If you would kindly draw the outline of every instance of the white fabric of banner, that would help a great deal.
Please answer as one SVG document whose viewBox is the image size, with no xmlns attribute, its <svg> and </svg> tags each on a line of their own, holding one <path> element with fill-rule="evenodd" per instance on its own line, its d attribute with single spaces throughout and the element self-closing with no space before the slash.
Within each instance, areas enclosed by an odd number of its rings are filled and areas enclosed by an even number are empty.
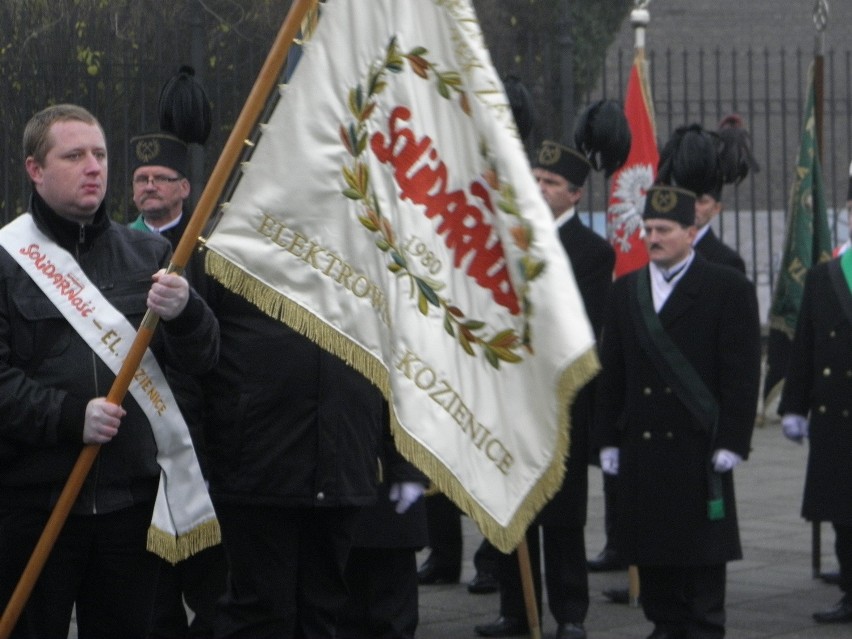
<svg viewBox="0 0 852 639">
<path fill-rule="evenodd" d="M 533 178 L 501 82 L 490 61 L 470 0 L 331 0 L 323 5 L 318 27 L 266 124 L 214 231 L 207 240 L 208 270 L 226 284 L 343 358 L 373 380 L 389 397 L 397 447 L 468 513 L 499 548 L 514 548 L 529 522 L 561 484 L 568 441 L 567 408 L 575 392 L 598 371 L 593 335 L 550 213 Z"/>
</svg>

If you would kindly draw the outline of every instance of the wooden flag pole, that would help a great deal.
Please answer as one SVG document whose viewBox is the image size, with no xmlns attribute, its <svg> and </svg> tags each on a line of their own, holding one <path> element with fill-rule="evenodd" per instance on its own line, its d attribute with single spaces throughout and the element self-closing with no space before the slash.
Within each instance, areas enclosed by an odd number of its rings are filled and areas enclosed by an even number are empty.
<svg viewBox="0 0 852 639">
<path fill-rule="evenodd" d="M 316 0 L 294 0 L 234 127 L 206 185 L 171 260 L 168 272 L 183 272 L 199 236 L 224 190 L 225 185 L 241 156 L 245 140 L 249 138 L 272 92 L 277 86 L 290 46 L 299 31 L 302 21 L 310 8 L 316 6 Z M 0 639 L 8 639 L 28 599 L 100 449 L 100 445 L 91 444 L 84 446 L 79 456 L 0 620 Z M 107 396 L 107 400 L 116 404 L 121 404 L 144 354 L 151 340 L 159 318 L 155 313 L 147 312 L 135 338 Z"/>
<path fill-rule="evenodd" d="M 527 616 L 528 625 L 531 639 L 541 639 L 541 625 L 539 617 L 536 595 L 532 575 L 530 557 L 525 536 L 521 541 L 517 548 L 517 554 Z"/>
</svg>

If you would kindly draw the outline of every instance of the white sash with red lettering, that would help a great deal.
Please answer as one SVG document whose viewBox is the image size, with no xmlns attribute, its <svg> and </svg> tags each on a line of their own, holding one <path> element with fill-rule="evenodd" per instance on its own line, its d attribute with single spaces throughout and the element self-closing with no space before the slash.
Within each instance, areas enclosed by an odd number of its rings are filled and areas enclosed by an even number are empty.
<svg viewBox="0 0 852 639">
<path fill-rule="evenodd" d="M 152 353 L 147 350 L 128 390 L 149 419 L 158 449 L 157 460 L 161 468 L 161 477 L 148 540 L 148 549 L 173 563 L 220 541 L 218 523 L 200 469 L 187 427 L 163 373 Z M 21 267 L 103 362 L 117 375 L 136 331 L 121 313 L 114 308 L 87 277 L 73 257 L 37 228 L 28 212 L 0 229 L 0 244 Z"/>
</svg>

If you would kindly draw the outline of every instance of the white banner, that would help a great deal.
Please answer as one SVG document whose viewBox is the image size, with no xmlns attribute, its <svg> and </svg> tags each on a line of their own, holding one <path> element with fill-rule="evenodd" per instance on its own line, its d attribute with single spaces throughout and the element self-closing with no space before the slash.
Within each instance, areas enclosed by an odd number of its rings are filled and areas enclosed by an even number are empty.
<svg viewBox="0 0 852 639">
<path fill-rule="evenodd" d="M 470 0 L 330 0 L 324 4 L 318 28 L 266 125 L 215 232 L 208 239 L 208 269 L 223 282 L 338 355 L 373 380 L 391 401 L 394 432 L 399 449 L 479 523 L 484 533 L 503 551 L 515 547 L 532 518 L 560 486 L 568 442 L 567 409 L 574 394 L 598 369 L 592 332 L 550 213 L 534 181 L 498 76 L 491 65 Z"/>
</svg>

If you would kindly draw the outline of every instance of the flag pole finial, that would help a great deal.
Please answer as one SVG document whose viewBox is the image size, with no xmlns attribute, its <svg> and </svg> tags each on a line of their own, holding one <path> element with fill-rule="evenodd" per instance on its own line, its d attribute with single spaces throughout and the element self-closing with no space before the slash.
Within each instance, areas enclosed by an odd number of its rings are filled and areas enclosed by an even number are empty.
<svg viewBox="0 0 852 639">
<path fill-rule="evenodd" d="M 638 50 L 644 49 L 645 43 L 645 29 L 650 21 L 650 12 L 646 9 L 651 0 L 636 0 L 635 7 L 631 12 L 630 16 L 631 24 L 634 30 L 635 36 L 635 48 Z"/>
<path fill-rule="evenodd" d="M 828 0 L 816 0 L 813 11 L 813 20 L 817 31 L 823 33 L 827 27 L 829 16 L 829 4 Z"/>
</svg>

